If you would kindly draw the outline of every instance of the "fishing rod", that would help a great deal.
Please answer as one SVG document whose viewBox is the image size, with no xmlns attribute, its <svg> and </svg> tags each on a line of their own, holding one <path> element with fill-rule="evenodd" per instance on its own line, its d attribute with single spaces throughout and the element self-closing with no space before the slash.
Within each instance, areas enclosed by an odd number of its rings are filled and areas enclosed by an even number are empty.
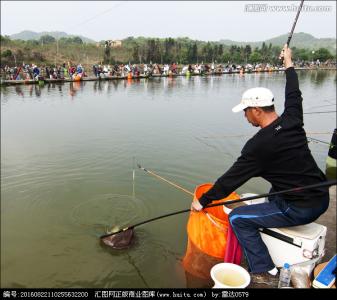
<svg viewBox="0 0 337 300">
<path fill-rule="evenodd" d="M 195 195 L 193 193 L 178 185 L 166 179 L 161 176 L 160 176 L 152 171 L 149 170 L 144 168 L 139 164 L 137 164 L 138 168 L 155 177 L 160 179 L 177 188 L 184 191 L 185 192 L 193 196 Z"/>
<path fill-rule="evenodd" d="M 295 18 L 295 21 L 294 22 L 291 30 L 287 40 L 287 47 L 289 47 L 291 39 L 292 39 L 293 34 L 297 21 L 299 17 L 300 12 L 301 12 L 304 1 L 305 0 L 301 0 L 301 2 Z M 280 57 L 281 62 L 283 63 L 283 57 Z M 281 51 L 284 52 L 284 50 Z"/>
<path fill-rule="evenodd" d="M 224 201 L 213 204 L 209 204 L 203 208 L 206 209 L 212 207 L 224 205 L 251 200 L 277 195 L 293 192 L 299 192 L 305 190 L 312 189 L 320 187 L 328 187 L 337 184 L 337 180 L 327 181 L 322 183 L 293 188 L 276 192 L 268 193 L 252 196 L 246 197 L 239 199 Z M 113 233 L 106 234 L 101 236 L 100 239 L 103 239 L 114 235 L 121 234 L 134 228 L 147 223 L 171 216 L 183 213 L 190 212 L 191 208 L 177 211 L 163 215 L 146 220 L 124 228 L 120 230 Z"/>
<path fill-rule="evenodd" d="M 290 33 L 288 37 L 287 43 L 288 47 L 289 47 L 291 39 L 292 39 L 293 33 L 298 19 L 300 12 L 301 12 L 304 1 L 305 0 L 301 0 L 301 2 L 299 8 L 297 12 L 296 17 L 294 22 Z"/>
</svg>

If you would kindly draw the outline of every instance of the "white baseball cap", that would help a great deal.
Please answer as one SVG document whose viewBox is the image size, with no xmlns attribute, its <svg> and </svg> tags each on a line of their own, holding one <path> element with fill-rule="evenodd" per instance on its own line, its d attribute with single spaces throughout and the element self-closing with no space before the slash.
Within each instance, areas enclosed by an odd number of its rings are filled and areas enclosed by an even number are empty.
<svg viewBox="0 0 337 300">
<path fill-rule="evenodd" d="M 239 104 L 232 108 L 232 111 L 236 113 L 241 111 L 247 108 L 248 107 L 264 107 L 274 105 L 274 95 L 269 89 L 261 87 L 255 87 L 257 88 L 252 88 L 247 90 L 243 93 L 242 98 L 240 104 Z"/>
</svg>

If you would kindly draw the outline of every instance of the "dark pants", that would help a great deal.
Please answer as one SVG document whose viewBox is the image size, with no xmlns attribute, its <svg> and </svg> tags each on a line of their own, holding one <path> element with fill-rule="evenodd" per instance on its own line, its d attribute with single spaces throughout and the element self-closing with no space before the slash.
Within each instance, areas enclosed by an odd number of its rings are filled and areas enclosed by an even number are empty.
<svg viewBox="0 0 337 300">
<path fill-rule="evenodd" d="M 268 199 L 270 202 L 259 204 L 242 206 L 234 209 L 229 216 L 230 223 L 243 249 L 248 262 L 249 271 L 253 273 L 257 273 L 269 271 L 275 267 L 267 248 L 260 235 L 259 228 L 270 228 L 287 227 L 307 224 L 312 222 L 318 218 L 321 214 L 325 212 L 328 207 L 329 201 L 329 195 L 323 199 L 317 199 L 320 206 L 313 208 L 296 207 L 289 201 L 283 199 L 277 195 Z"/>
</svg>

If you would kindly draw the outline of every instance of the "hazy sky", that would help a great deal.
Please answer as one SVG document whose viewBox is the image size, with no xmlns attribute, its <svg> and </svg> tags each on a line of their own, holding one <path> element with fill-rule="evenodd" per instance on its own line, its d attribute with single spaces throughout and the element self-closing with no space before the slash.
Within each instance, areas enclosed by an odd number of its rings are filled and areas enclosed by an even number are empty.
<svg viewBox="0 0 337 300">
<path fill-rule="evenodd" d="M 25 30 L 40 31 L 63 31 L 69 34 L 81 35 L 97 41 L 105 39 L 122 39 L 129 36 L 162 37 L 189 37 L 193 39 L 216 41 L 222 39 L 229 39 L 239 41 L 260 41 L 290 32 L 296 14 L 295 5 L 299 5 L 301 1 L 265 1 L 260 1 L 1 1 L 1 35 L 10 35 Z M 318 38 L 327 37 L 336 37 L 336 1 L 304 1 L 307 10 L 301 12 L 295 31 L 309 33 Z"/>
</svg>

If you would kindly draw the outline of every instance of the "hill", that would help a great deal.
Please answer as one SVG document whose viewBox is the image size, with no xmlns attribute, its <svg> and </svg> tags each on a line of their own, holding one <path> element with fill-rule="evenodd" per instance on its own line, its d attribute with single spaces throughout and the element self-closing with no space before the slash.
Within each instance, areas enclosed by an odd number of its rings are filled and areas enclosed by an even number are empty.
<svg viewBox="0 0 337 300">
<path fill-rule="evenodd" d="M 194 40 L 187 38 L 162 38 L 128 37 L 124 39 L 117 45 L 106 47 L 105 40 L 98 43 L 83 43 L 84 38 L 75 38 L 64 32 L 48 32 L 38 33 L 30 31 L 26 31 L 18 35 L 13 35 L 12 39 L 7 36 L 0 36 L 0 51 L 1 65 L 7 65 L 11 66 L 24 63 L 44 65 L 56 65 L 71 62 L 76 64 L 81 63 L 91 68 L 93 64 L 117 64 L 130 62 L 137 63 L 148 63 L 152 62 L 165 63 L 176 62 L 182 64 L 186 64 L 202 62 L 229 62 L 237 64 L 248 63 L 264 63 L 279 64 L 278 56 L 282 45 L 286 41 L 287 35 L 265 41 L 264 47 L 261 42 L 249 43 L 250 47 L 245 47 L 246 42 L 236 46 L 234 41 L 227 41 L 227 46 L 216 42 L 209 42 Z M 296 34 L 291 45 L 298 47 L 293 49 L 293 56 L 295 60 L 307 62 L 313 60 L 325 61 L 336 58 L 335 54 L 336 45 L 332 46 L 330 42 L 336 39 L 317 39 L 307 34 Z M 38 38 L 45 34 L 55 36 L 42 41 Z M 325 46 L 324 41 L 329 43 L 330 52 Z M 298 45 L 308 45 L 308 48 L 302 48 Z M 320 49 L 313 53 L 311 49 Z"/>
<path fill-rule="evenodd" d="M 97 43 L 93 40 L 79 35 L 70 35 L 65 32 L 54 31 L 52 32 L 37 32 L 27 30 L 23 31 L 19 32 L 21 33 L 13 34 L 9 36 L 11 40 L 25 40 L 23 41 L 32 40 L 39 40 L 41 36 L 45 35 L 49 35 L 54 37 L 55 38 L 59 38 L 66 37 L 68 38 L 77 36 L 81 38 L 83 42 L 88 43 Z"/>
<path fill-rule="evenodd" d="M 299 32 L 301 33 L 294 33 L 293 38 L 292 36 L 291 46 L 299 48 L 313 50 L 317 50 L 320 48 L 325 48 L 334 54 L 336 51 L 336 38 L 317 38 L 307 33 Z M 49 35 L 55 38 L 68 37 L 72 37 L 79 36 L 83 42 L 88 43 L 95 43 L 97 42 L 84 36 L 76 35 L 71 35 L 64 32 L 55 31 L 51 32 L 37 32 L 26 30 L 19 33 L 15 34 L 9 36 L 11 40 L 18 40 L 18 39 L 26 41 L 29 40 L 39 40 L 41 36 L 45 35 Z M 240 46 L 250 45 L 254 48 L 257 47 L 261 47 L 263 42 L 268 45 L 271 44 L 275 46 L 280 46 L 282 47 L 287 40 L 289 34 L 285 34 L 263 41 L 252 42 L 244 41 L 235 41 L 227 39 L 223 39 L 218 42 L 221 44 L 227 46 L 235 45 Z"/>
<path fill-rule="evenodd" d="M 330 52 L 335 53 L 336 51 L 336 38 L 316 38 L 312 35 L 305 33 L 301 32 L 299 33 L 294 33 L 291 42 L 291 46 L 294 47 L 313 50 L 316 50 L 320 48 L 327 48 Z M 285 34 L 263 41 L 253 42 L 245 42 L 235 41 L 226 39 L 218 41 L 222 44 L 228 46 L 232 45 L 243 46 L 250 44 L 253 48 L 257 47 L 261 47 L 263 42 L 269 45 L 270 42 L 273 45 L 282 47 L 287 40 L 289 34 Z"/>
</svg>

